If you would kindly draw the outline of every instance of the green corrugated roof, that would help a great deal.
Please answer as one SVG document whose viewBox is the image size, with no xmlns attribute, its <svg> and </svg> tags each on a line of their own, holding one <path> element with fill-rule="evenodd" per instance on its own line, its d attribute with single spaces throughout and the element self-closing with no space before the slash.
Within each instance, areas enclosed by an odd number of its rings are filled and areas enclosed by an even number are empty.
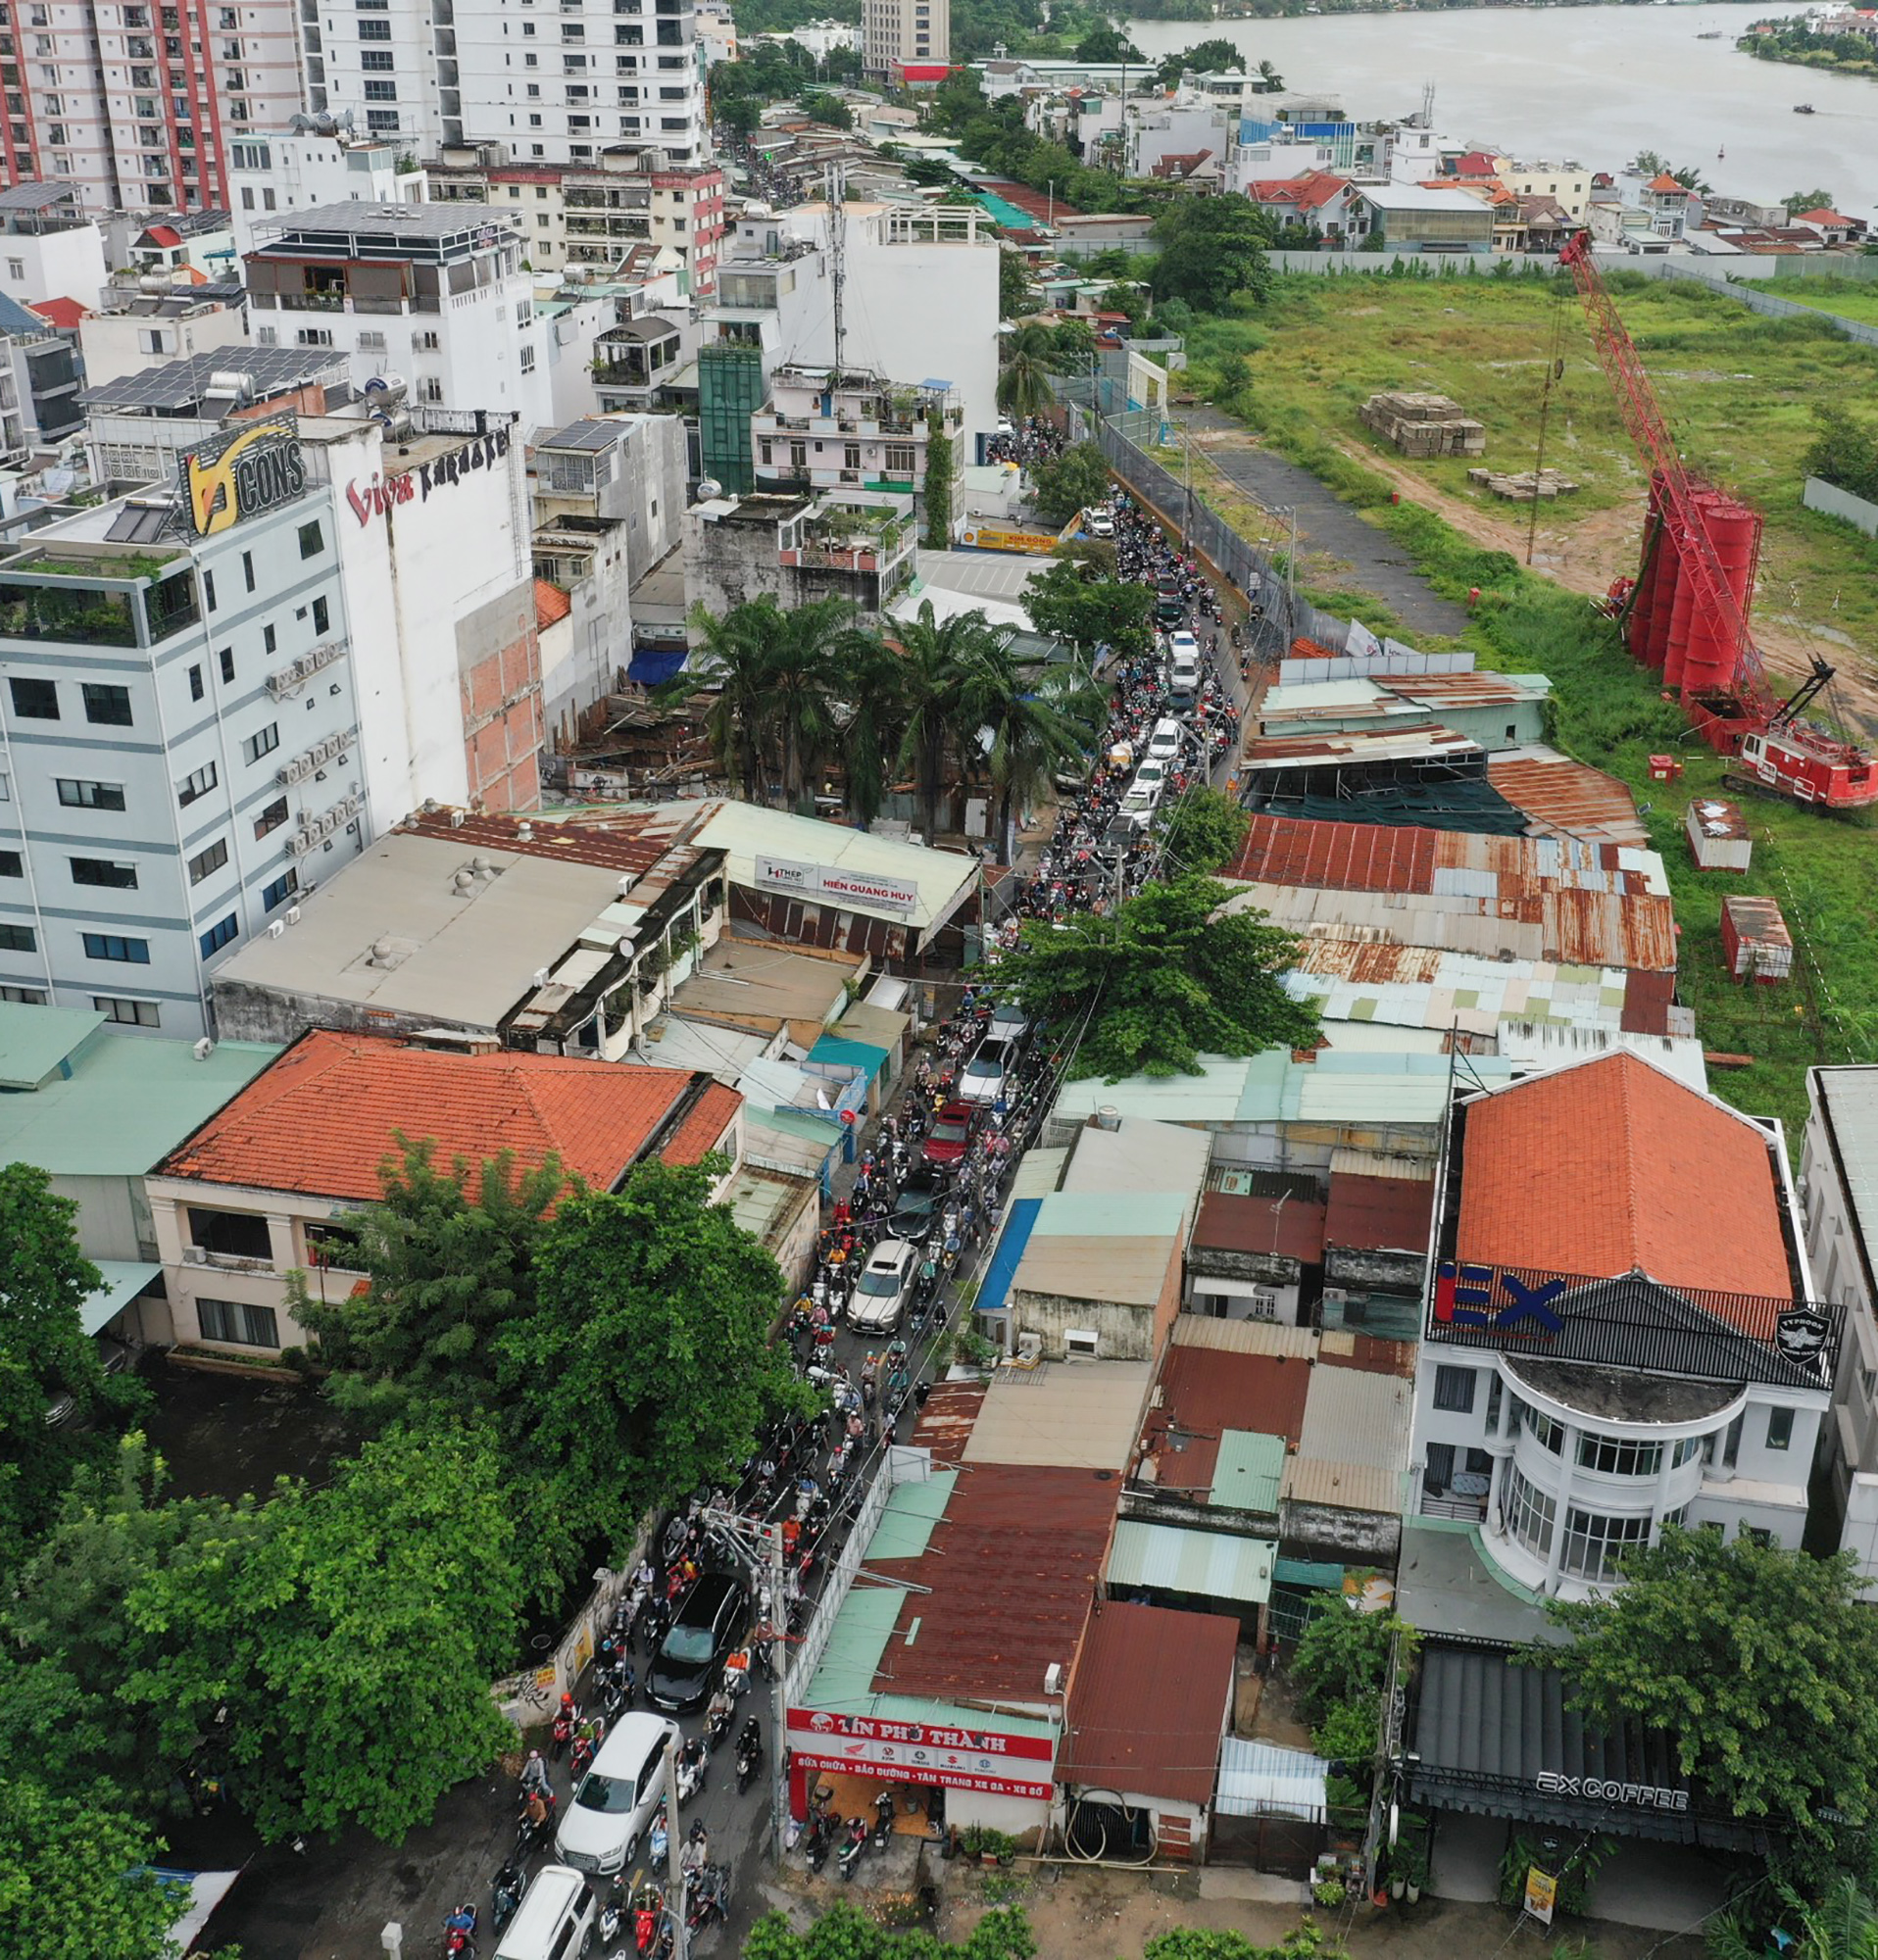
<svg viewBox="0 0 1878 1960">
<path fill-rule="evenodd" d="M 1127 1519 L 1118 1521 L 1107 1574 L 1111 1585 L 1145 1588 L 1250 1603 L 1263 1603 L 1269 1596 L 1277 1545 L 1272 1542 Z"/>
<path fill-rule="evenodd" d="M 99 1289 L 87 1297 L 80 1308 L 81 1325 L 85 1334 L 96 1335 L 132 1299 L 163 1271 L 161 1263 L 94 1260 L 102 1281 Z"/>
<path fill-rule="evenodd" d="M 1105 1237 L 1172 1238 L 1181 1232 L 1188 1207 L 1178 1195 L 1160 1193 L 1052 1193 L 1042 1199 L 1031 1237 Z"/>
<path fill-rule="evenodd" d="M 823 1033 L 807 1054 L 811 1063 L 841 1063 L 865 1071 L 870 1080 L 882 1072 L 889 1058 L 888 1052 L 875 1044 Z"/>
<path fill-rule="evenodd" d="M 893 1488 L 879 1522 L 866 1547 L 865 1558 L 884 1560 L 918 1557 L 924 1554 L 933 1529 L 944 1514 L 959 1473 L 956 1469 L 936 1471 L 925 1481 L 901 1483 Z"/>
<path fill-rule="evenodd" d="M 70 1078 L 56 1078 L 29 1092 L 0 1094 L 0 1161 L 25 1161 L 60 1176 L 142 1176 L 245 1086 L 281 1052 L 276 1046 L 240 1042 L 220 1042 L 205 1060 L 196 1059 L 191 1043 L 107 1029 L 78 1055 Z M 57 1013 L 65 1010 L 11 1007 L 8 1012 Z"/>
<path fill-rule="evenodd" d="M 0 1003 L 0 1091 L 32 1090 L 53 1073 L 74 1050 L 106 1021 L 103 1012 L 36 1006 L 14 1003 Z"/>
<path fill-rule="evenodd" d="M 1334 1563 L 1282 1557 L 1277 1558 L 1273 1574 L 1275 1583 L 1311 1590 L 1341 1591 L 1347 1568 Z"/>
<path fill-rule="evenodd" d="M 1264 1512 L 1277 1510 L 1286 1450 L 1284 1437 L 1230 1429 L 1221 1432 L 1213 1480 L 1209 1498 L 1210 1503 Z"/>
<path fill-rule="evenodd" d="M 825 1650 L 805 1694 L 805 1706 L 851 1709 L 869 1706 L 873 1698 L 871 1688 L 905 1594 L 896 1587 L 856 1585 L 837 1613 Z"/>
</svg>

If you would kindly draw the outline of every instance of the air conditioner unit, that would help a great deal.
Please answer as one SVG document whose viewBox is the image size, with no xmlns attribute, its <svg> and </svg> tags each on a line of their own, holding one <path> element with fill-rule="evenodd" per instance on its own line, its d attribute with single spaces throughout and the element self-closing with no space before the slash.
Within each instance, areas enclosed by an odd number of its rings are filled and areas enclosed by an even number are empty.
<svg viewBox="0 0 1878 1960">
<path fill-rule="evenodd" d="M 310 851 L 319 840 L 313 832 L 297 833 L 290 839 L 288 848 L 293 855 L 300 856 Z"/>
<path fill-rule="evenodd" d="M 1065 1358 L 1096 1358 L 1099 1348 L 1099 1333 L 1094 1330 L 1075 1330 L 1065 1329 L 1063 1335 Z"/>
<path fill-rule="evenodd" d="M 292 925 L 299 923 L 302 913 L 300 906 L 296 905 L 289 907 L 283 916 L 283 924 Z"/>
<path fill-rule="evenodd" d="M 206 1265 L 209 1261 L 209 1255 L 203 1249 L 193 1246 L 182 1248 L 182 1259 L 185 1264 Z"/>
<path fill-rule="evenodd" d="M 285 928 L 283 921 L 275 920 L 270 922 L 268 926 L 268 936 L 272 939 L 277 939 L 283 936 Z"/>
</svg>

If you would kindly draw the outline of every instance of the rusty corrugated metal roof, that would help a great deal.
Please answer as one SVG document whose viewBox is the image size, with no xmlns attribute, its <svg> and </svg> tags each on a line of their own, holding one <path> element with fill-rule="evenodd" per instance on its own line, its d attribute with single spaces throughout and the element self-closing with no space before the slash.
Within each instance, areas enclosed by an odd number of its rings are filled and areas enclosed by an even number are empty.
<svg viewBox="0 0 1878 1960">
<path fill-rule="evenodd" d="M 1644 847 L 1649 837 L 1628 788 L 1613 777 L 1549 750 L 1534 748 L 1502 753 L 1489 758 L 1487 768 L 1489 783 L 1507 801 L 1526 813 L 1540 829 L 1588 840 Z"/>
<path fill-rule="evenodd" d="M 1429 1242 L 1434 1193 L 1432 1182 L 1339 1172 L 1332 1169 L 1324 1229 L 1324 1245 L 1359 1250 L 1389 1250 L 1425 1254 Z"/>
</svg>

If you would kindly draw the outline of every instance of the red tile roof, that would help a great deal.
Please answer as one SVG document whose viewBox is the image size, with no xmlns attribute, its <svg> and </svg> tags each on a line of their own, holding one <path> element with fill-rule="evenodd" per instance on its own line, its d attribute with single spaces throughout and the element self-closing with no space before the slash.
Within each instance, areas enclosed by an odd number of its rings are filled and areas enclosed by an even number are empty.
<svg viewBox="0 0 1878 1960">
<path fill-rule="evenodd" d="M 693 1165 L 723 1143 L 743 1103 L 738 1091 L 714 1081 L 707 1086 L 659 1155 L 669 1165 Z"/>
<path fill-rule="evenodd" d="M 1458 176 L 1494 175 L 1497 171 L 1496 159 L 1488 153 L 1475 150 L 1464 154 L 1456 161 L 1453 172 Z"/>
<path fill-rule="evenodd" d="M 167 224 L 159 223 L 146 228 L 139 238 L 139 243 L 146 242 L 166 249 L 177 247 L 183 243 L 181 235 L 176 229 Z"/>
<path fill-rule="evenodd" d="M 29 310 L 56 327 L 67 330 L 76 329 L 84 318 L 90 317 L 87 309 L 74 299 L 68 297 L 57 297 L 29 303 Z"/>
<path fill-rule="evenodd" d="M 534 580 L 534 597 L 538 628 L 544 628 L 568 616 L 571 611 L 571 598 L 550 581 L 537 576 Z"/>
<path fill-rule="evenodd" d="M 1661 172 L 1645 186 L 1648 191 L 1665 195 L 1675 193 L 1690 195 L 1688 188 L 1666 172 Z"/>
<path fill-rule="evenodd" d="M 652 1148 L 675 1162 L 693 1162 L 704 1153 L 703 1129 L 722 1134 L 739 1099 L 698 1072 L 507 1052 L 469 1054 L 416 1048 L 388 1038 L 315 1030 L 302 1038 L 158 1166 L 162 1176 L 361 1201 L 380 1197 L 378 1166 L 398 1153 L 397 1135 L 434 1140 L 440 1165 L 460 1156 L 473 1164 L 510 1150 L 521 1167 L 536 1167 L 552 1155 L 590 1186 L 604 1190 Z"/>
<path fill-rule="evenodd" d="M 1323 1236 L 1325 1245 L 1359 1250 L 1390 1250 L 1425 1253 L 1428 1247 L 1435 1186 L 1429 1181 L 1332 1171 Z"/>
<path fill-rule="evenodd" d="M 1303 211 L 1316 211 L 1339 198 L 1349 187 L 1347 180 L 1330 172 L 1310 172 L 1294 178 L 1255 180 L 1249 187 L 1253 201 L 1261 204 L 1281 205 Z"/>
<path fill-rule="evenodd" d="M 1744 1117 L 1622 1051 L 1531 1079 L 1477 1100 L 1467 1107 L 1457 1252 L 1464 1260 L 1571 1275 L 1614 1276 L 1640 1270 L 1664 1286 L 1791 1298 L 1792 1284 L 1767 1136 Z"/>
<path fill-rule="evenodd" d="M 1853 220 L 1825 208 L 1816 208 L 1804 212 L 1794 214 L 1789 221 L 1798 224 L 1818 224 L 1843 227 L 1853 224 Z"/>
<path fill-rule="evenodd" d="M 962 1467 L 946 1510 L 919 1558 L 871 1560 L 872 1569 L 931 1590 L 907 1593 L 872 1685 L 876 1692 L 1043 1702 L 1046 1668 L 1073 1660 L 1105 1566 L 1121 1480 L 1091 1470 L 976 1464 Z"/>
<path fill-rule="evenodd" d="M 1058 1781 L 1196 1804 L 1208 1804 L 1213 1791 L 1219 1749 L 1234 1690 L 1238 1622 L 1227 1616 L 1111 1601 L 1092 1618 L 1078 1656 L 1067 1701 L 1067 1724 L 1058 1769 Z"/>
</svg>

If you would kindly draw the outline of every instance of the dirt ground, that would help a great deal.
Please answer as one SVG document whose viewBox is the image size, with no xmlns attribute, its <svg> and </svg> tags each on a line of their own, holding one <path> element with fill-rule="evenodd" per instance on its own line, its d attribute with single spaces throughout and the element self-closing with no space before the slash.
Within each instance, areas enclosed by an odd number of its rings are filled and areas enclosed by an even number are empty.
<svg viewBox="0 0 1878 1960">
<path fill-rule="evenodd" d="M 1299 1923 L 1299 1909 L 1239 1898 L 1200 1896 L 1204 1878 L 1019 1866 L 1033 1875 L 999 1887 L 1024 1908 L 1037 1936 L 1041 1960 L 1132 1960 L 1156 1935 L 1183 1925 L 1236 1931 L 1259 1944 L 1274 1943 Z M 1363 1907 L 1319 1915 L 1319 1924 L 1342 1938 L 1354 1960 L 1386 1955 L 1392 1960 L 1495 1960 L 1503 1949 L 1509 1960 L 1550 1960 L 1557 1946 L 1584 1941 L 1583 1960 L 1699 1960 L 1701 1940 L 1599 1922 L 1562 1919 L 1549 1936 L 1535 1926 L 1517 1927 L 1515 1914 L 1501 1908 L 1425 1899 L 1418 1906 Z M 946 1939 L 962 1939 L 991 1903 L 976 1878 L 949 1885 L 938 1930 Z"/>
</svg>

